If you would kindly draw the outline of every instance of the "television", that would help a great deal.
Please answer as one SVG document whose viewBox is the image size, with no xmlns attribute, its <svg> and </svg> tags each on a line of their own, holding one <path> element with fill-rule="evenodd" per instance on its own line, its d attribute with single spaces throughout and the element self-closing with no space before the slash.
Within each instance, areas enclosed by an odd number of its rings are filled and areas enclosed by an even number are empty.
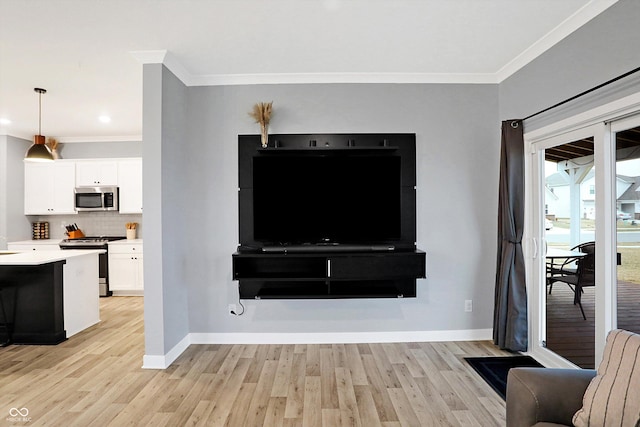
<svg viewBox="0 0 640 427">
<path fill-rule="evenodd" d="M 239 166 L 240 250 L 338 250 L 342 248 L 369 250 L 415 249 L 415 136 L 411 134 L 394 140 L 397 145 L 389 144 L 390 138 L 376 138 L 371 134 L 346 136 L 272 135 L 274 147 L 261 148 L 259 140 L 248 136 L 239 136 Z M 319 146 L 317 140 L 324 141 Z"/>
<path fill-rule="evenodd" d="M 401 220 L 401 197 L 400 158 L 396 156 L 363 156 L 359 155 L 323 156 L 307 156 L 291 155 L 258 157 L 254 159 L 253 180 L 253 200 L 254 236 L 256 240 L 267 245 L 336 243 L 341 244 L 374 244 L 400 238 Z"/>
</svg>

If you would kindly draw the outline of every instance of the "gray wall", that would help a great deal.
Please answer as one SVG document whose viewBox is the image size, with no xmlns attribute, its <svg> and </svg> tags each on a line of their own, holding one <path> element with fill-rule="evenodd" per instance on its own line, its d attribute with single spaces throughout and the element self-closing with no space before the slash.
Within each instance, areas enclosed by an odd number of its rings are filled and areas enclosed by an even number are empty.
<svg viewBox="0 0 640 427">
<path fill-rule="evenodd" d="M 188 133 L 187 120 L 187 87 L 163 66 L 162 95 L 162 222 L 163 244 L 162 248 L 163 290 L 163 298 L 165 318 L 165 353 L 189 333 L 187 300 L 188 286 L 185 280 L 187 260 L 192 254 L 191 242 L 185 240 L 185 228 L 196 226 L 198 224 L 188 224 L 188 207 L 199 202 L 187 197 L 184 189 L 188 188 L 185 173 L 191 166 L 191 159 L 184 148 L 185 137 Z"/>
<path fill-rule="evenodd" d="M 31 229 L 29 220 L 24 215 L 24 165 L 23 161 L 25 153 L 32 142 L 11 136 L 0 135 L 0 250 L 6 249 L 7 242 L 31 238 Z"/>
<path fill-rule="evenodd" d="M 500 119 L 522 118 L 569 98 L 640 66 L 640 27 L 637 22 L 640 15 L 640 0 L 620 0 L 600 15 L 573 33 L 500 84 Z M 614 86 L 599 91 L 525 123 L 525 131 L 530 130 L 589 109 L 625 95 L 637 92 L 640 85 L 640 76 L 636 75 L 622 81 Z"/>
<path fill-rule="evenodd" d="M 184 230 L 188 257 L 177 253 L 174 259 L 163 258 L 163 262 L 185 262 L 181 276 L 189 292 L 189 332 L 301 332 L 422 331 L 491 328 L 495 271 L 497 189 L 499 156 L 498 89 L 496 85 L 442 85 L 320 84 L 316 85 L 279 85 L 188 88 L 188 138 L 180 145 L 189 160 L 181 169 L 163 169 L 163 182 L 184 179 L 184 218 L 177 226 Z M 392 299 L 245 301 L 246 313 L 239 317 L 228 316 L 227 303 L 237 303 L 237 282 L 231 281 L 231 255 L 238 245 L 237 152 L 237 134 L 258 133 L 258 127 L 247 114 L 257 101 L 274 101 L 274 113 L 270 133 L 415 132 L 417 136 L 417 188 L 418 247 L 427 253 L 427 279 L 418 281 L 418 298 L 400 300 Z M 468 314 L 463 311 L 465 299 L 474 299 L 474 311 Z"/>
<path fill-rule="evenodd" d="M 112 142 L 97 142 L 63 143 L 58 150 L 61 158 L 69 159 L 113 158 L 142 157 L 142 141 L 129 141 L 125 142 L 117 141 Z"/>
<path fill-rule="evenodd" d="M 144 136 L 143 153 L 143 204 L 145 208 L 143 215 L 145 230 L 144 280 L 145 284 L 145 354 L 150 355 L 164 355 L 183 339 L 189 332 L 186 282 L 184 278 L 185 258 L 189 256 L 191 248 L 184 244 L 184 229 L 189 226 L 184 222 L 185 200 L 183 194 L 185 190 L 184 176 L 189 167 L 189 160 L 183 153 L 184 141 L 187 135 L 186 120 L 186 87 L 162 65 L 150 64 L 143 67 L 144 78 L 143 89 L 143 132 Z"/>
</svg>

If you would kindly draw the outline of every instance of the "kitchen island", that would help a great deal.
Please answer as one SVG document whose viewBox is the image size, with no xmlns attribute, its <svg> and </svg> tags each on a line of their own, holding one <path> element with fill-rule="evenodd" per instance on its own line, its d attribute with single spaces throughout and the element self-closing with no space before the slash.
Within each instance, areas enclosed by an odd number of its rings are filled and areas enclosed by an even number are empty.
<svg viewBox="0 0 640 427">
<path fill-rule="evenodd" d="M 0 341 L 5 342 L 11 332 L 11 342 L 18 344 L 57 344 L 100 321 L 99 310 L 98 256 L 104 250 L 75 250 L 71 251 L 0 251 L 0 301 L 4 310 L 0 310 Z"/>
</svg>

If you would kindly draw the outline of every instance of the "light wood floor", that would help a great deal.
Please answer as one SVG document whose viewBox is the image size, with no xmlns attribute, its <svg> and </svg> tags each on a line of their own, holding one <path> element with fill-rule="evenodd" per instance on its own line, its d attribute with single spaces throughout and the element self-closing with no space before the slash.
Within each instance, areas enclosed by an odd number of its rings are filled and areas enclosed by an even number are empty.
<svg viewBox="0 0 640 427">
<path fill-rule="evenodd" d="M 462 359 L 468 356 L 507 355 L 488 342 L 474 342 L 326 345 L 192 345 L 166 370 L 141 370 L 144 349 L 142 297 L 114 297 L 101 299 L 102 322 L 56 346 L 10 346 L 0 350 L 0 425 L 59 426 L 183 426 L 188 425 L 225 426 L 441 426 L 503 426 L 505 417 L 505 403 Z M 28 420 L 20 421 L 8 419 L 11 408 L 28 408 Z"/>
</svg>

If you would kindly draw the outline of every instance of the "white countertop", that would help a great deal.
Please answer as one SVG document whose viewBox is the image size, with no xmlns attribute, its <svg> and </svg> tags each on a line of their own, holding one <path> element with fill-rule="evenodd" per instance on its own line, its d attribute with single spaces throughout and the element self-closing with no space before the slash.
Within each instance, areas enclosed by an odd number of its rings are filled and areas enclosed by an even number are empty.
<svg viewBox="0 0 640 427">
<path fill-rule="evenodd" d="M 10 244 L 14 244 L 35 245 L 59 245 L 59 243 L 63 240 L 61 239 L 33 239 L 35 240 L 13 241 L 7 243 Z"/>
<path fill-rule="evenodd" d="M 114 245 L 133 244 L 141 244 L 143 243 L 143 239 L 123 239 L 114 241 L 108 243 L 108 245 Z"/>
<path fill-rule="evenodd" d="M 40 265 L 95 253 L 96 254 L 105 253 L 106 250 L 96 249 L 94 250 L 71 250 L 49 251 L 14 251 L 4 250 L 0 251 L 0 266 L 33 265 Z"/>
</svg>

